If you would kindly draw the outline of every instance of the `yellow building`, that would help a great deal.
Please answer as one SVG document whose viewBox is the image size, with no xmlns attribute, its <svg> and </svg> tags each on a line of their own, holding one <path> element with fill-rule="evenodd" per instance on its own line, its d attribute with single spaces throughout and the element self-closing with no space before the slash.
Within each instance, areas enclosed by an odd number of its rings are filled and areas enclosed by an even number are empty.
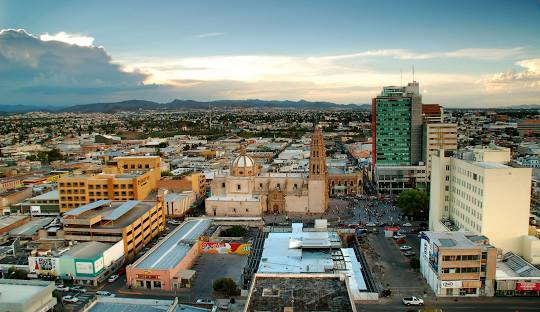
<svg viewBox="0 0 540 312">
<path fill-rule="evenodd" d="M 114 159 L 116 166 L 106 167 L 101 174 L 91 175 L 75 174 L 65 175 L 58 179 L 59 200 L 60 212 L 63 213 L 79 206 L 103 199 L 122 201 L 129 200 L 143 200 L 153 191 L 157 189 L 157 182 L 160 178 L 161 174 L 159 165 L 160 157 L 118 157 Z"/>
<path fill-rule="evenodd" d="M 127 261 L 132 260 L 137 253 L 154 238 L 159 235 L 160 230 L 164 229 L 165 221 L 165 214 L 162 201 L 138 201 L 132 200 L 124 202 L 113 202 L 109 200 L 101 200 L 85 205 L 81 206 L 64 213 L 63 220 L 64 238 L 69 241 L 94 241 L 106 243 L 115 243 L 121 240 L 124 242 L 124 251 Z"/>
</svg>

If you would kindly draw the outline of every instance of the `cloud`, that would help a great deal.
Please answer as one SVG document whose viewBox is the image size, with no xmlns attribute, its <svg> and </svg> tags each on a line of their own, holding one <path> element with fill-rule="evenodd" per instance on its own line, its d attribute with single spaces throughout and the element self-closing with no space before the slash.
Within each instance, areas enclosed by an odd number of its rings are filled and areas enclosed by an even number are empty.
<svg viewBox="0 0 540 312">
<path fill-rule="evenodd" d="M 224 35 L 224 33 L 220 32 L 211 32 L 207 33 L 203 33 L 192 36 L 195 38 L 207 38 L 216 37 Z"/>
<path fill-rule="evenodd" d="M 79 34 L 72 34 L 64 32 L 60 32 L 53 35 L 50 35 L 47 33 L 40 35 L 39 39 L 42 41 L 57 41 L 67 43 L 72 45 L 76 45 L 85 47 L 89 47 L 93 45 L 94 39 L 93 37 L 86 36 Z"/>
<path fill-rule="evenodd" d="M 487 77 L 482 80 L 486 87 L 486 90 L 492 92 L 514 92 L 531 91 L 536 90 L 536 92 L 540 97 L 540 58 L 536 58 L 534 59 L 527 59 L 516 62 L 515 65 L 521 68 L 520 70 L 512 70 L 495 74 Z"/>
<path fill-rule="evenodd" d="M 525 53 L 525 47 L 515 47 L 513 48 L 501 49 L 473 48 L 461 49 L 452 51 L 430 52 L 418 52 L 402 49 L 392 49 L 372 50 L 349 54 L 329 56 L 325 59 L 334 60 L 354 58 L 377 57 L 389 57 L 402 60 L 423 60 L 445 58 L 477 59 L 480 60 L 499 60 L 523 56 Z"/>
<path fill-rule="evenodd" d="M 125 71 L 121 66 L 112 62 L 111 58 L 103 48 L 90 45 L 88 40 L 79 41 L 82 45 L 56 40 L 44 40 L 40 37 L 33 36 L 24 30 L 5 29 L 0 31 L 0 96 L 5 103 L 27 101 L 37 101 L 46 100 L 52 102 L 62 102 L 71 95 L 108 94 L 124 90 L 135 90 L 153 86 L 146 86 L 143 82 L 148 76 L 137 70 L 130 72 Z M 57 35 L 48 38 L 66 39 L 77 38 L 70 35 L 62 37 Z M 84 102 L 84 99 L 79 99 L 76 103 Z M 46 98 L 40 98 L 42 94 Z"/>
</svg>

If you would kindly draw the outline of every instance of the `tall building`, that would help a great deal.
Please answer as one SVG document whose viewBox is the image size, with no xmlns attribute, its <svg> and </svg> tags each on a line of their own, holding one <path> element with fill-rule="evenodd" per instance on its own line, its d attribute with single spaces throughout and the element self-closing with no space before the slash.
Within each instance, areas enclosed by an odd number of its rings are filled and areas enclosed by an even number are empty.
<svg viewBox="0 0 540 312">
<path fill-rule="evenodd" d="M 104 168 L 103 173 L 91 175 L 79 174 L 73 174 L 65 175 L 58 179 L 59 203 L 61 213 L 63 213 L 77 207 L 99 200 L 114 200 L 118 201 L 133 200 L 144 200 L 152 191 L 156 190 L 157 182 L 160 178 L 161 174 L 160 165 L 160 157 L 156 156 L 143 156 L 141 157 L 116 157 L 112 163 L 116 165 Z"/>
<path fill-rule="evenodd" d="M 422 106 L 422 110 L 423 122 L 426 123 L 443 123 L 444 121 L 444 111 L 442 106 L 438 104 L 423 104 Z"/>
<path fill-rule="evenodd" d="M 431 158 L 438 153 L 438 151 L 442 149 L 446 151 L 457 151 L 458 147 L 457 140 L 457 124 L 449 123 L 424 123 L 423 128 L 423 149 L 424 153 L 423 158 L 426 164 L 427 175 L 429 177 L 431 170 Z"/>
<path fill-rule="evenodd" d="M 492 244 L 504 252 L 511 251 L 525 256 L 530 255 L 527 260 L 532 261 L 540 260 L 540 240 L 531 241 L 528 235 L 531 191 L 531 168 L 514 168 L 506 165 L 510 160 L 510 149 L 490 145 L 490 147 L 476 147 L 462 152 L 454 157 L 450 157 L 441 150 L 432 160 L 432 172 L 431 176 L 429 230 L 434 231 L 466 231 L 481 234 L 489 237 Z"/>
<path fill-rule="evenodd" d="M 425 167 L 422 161 L 422 102 L 418 82 L 414 81 L 403 87 L 392 86 L 384 87 L 380 95 L 372 100 L 372 111 L 373 161 L 374 175 L 380 193 L 398 193 L 405 189 L 416 187 L 425 188 Z"/>
</svg>

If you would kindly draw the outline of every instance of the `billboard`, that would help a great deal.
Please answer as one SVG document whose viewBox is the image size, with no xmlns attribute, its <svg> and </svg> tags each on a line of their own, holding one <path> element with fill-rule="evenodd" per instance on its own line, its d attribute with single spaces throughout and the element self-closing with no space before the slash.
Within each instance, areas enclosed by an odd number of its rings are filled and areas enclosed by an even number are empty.
<svg viewBox="0 0 540 312">
<path fill-rule="evenodd" d="M 516 285 L 516 290 L 521 291 L 540 291 L 540 282 L 517 282 Z"/>
<path fill-rule="evenodd" d="M 30 206 L 30 210 L 31 214 L 40 214 L 41 212 L 41 207 L 39 206 Z"/>
<path fill-rule="evenodd" d="M 101 272 L 104 268 L 104 259 L 105 258 L 101 257 L 95 261 L 94 264 L 94 270 L 95 274 L 97 274 Z"/>
<path fill-rule="evenodd" d="M 75 263 L 76 273 L 79 274 L 90 274 L 90 275 L 94 273 L 93 268 L 92 262 L 77 262 Z"/>
<path fill-rule="evenodd" d="M 213 242 L 200 242 L 200 252 L 207 254 L 234 254 L 245 255 L 250 254 L 251 248 L 251 243 L 235 243 Z"/>
<path fill-rule="evenodd" d="M 49 257 L 29 257 L 28 260 L 29 272 L 32 273 L 44 275 L 54 275 L 54 276 L 58 275 L 59 267 L 60 267 L 59 262 L 59 258 Z"/>
</svg>

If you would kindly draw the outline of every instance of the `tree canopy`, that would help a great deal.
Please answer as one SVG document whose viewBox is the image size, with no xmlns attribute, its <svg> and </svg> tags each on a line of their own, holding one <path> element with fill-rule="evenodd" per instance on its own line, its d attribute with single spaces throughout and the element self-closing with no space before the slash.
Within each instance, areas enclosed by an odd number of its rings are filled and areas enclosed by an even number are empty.
<svg viewBox="0 0 540 312">
<path fill-rule="evenodd" d="M 429 203 L 429 199 L 426 193 L 422 191 L 416 189 L 404 190 L 406 191 L 401 192 L 396 202 L 396 206 L 400 208 L 403 214 L 416 219 L 426 219 L 428 215 Z"/>
</svg>

